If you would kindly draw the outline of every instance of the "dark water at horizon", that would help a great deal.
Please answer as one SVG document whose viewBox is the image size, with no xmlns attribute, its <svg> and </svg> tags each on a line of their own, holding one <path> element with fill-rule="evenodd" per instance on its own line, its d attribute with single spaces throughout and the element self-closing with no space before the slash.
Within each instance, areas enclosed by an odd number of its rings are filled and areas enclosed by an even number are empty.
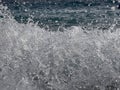
<svg viewBox="0 0 120 90">
<path fill-rule="evenodd" d="M 16 2 L 17 3 L 11 3 L 7 4 L 7 5 L 11 11 L 11 12 L 16 20 L 19 22 L 23 23 L 27 23 L 29 19 L 32 19 L 35 24 L 36 22 L 40 25 L 38 26 L 49 28 L 47 27 L 51 28 L 55 27 L 55 29 L 56 29 L 61 26 L 67 27 L 74 26 L 80 26 L 94 28 L 106 29 L 110 27 L 112 24 L 117 23 L 117 26 L 119 26 L 119 22 L 120 10 L 118 9 L 114 10 L 110 9 L 113 7 L 117 8 L 117 5 L 119 4 L 107 3 L 94 3 L 76 2 L 70 2 L 52 3 L 40 3 L 42 2 L 36 3 L 26 3 L 20 4 Z"/>
</svg>

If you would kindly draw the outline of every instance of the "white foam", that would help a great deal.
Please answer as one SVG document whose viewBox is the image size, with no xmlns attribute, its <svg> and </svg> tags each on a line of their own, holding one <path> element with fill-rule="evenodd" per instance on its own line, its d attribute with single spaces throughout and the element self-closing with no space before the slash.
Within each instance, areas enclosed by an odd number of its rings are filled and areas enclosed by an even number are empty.
<svg viewBox="0 0 120 90">
<path fill-rule="evenodd" d="M 79 26 L 73 26 L 69 28 L 68 28 L 63 32 L 58 31 L 54 32 L 50 31 L 47 31 L 43 28 L 41 28 L 35 24 L 31 23 L 23 24 L 21 24 L 16 21 L 10 16 L 8 15 L 9 18 L 5 17 L 1 19 L 0 20 L 0 60 L 4 63 L 2 64 L 7 64 L 3 61 L 4 59 L 9 63 L 13 63 L 13 69 L 14 69 L 14 62 L 18 62 L 19 63 L 15 63 L 15 65 L 18 64 L 17 70 L 23 70 L 20 72 L 23 76 L 29 73 L 36 72 L 37 75 L 40 69 L 44 72 L 45 76 L 44 78 L 52 85 L 50 86 L 54 88 L 57 90 L 62 90 L 71 86 L 71 82 L 75 84 L 79 82 L 78 86 L 83 84 L 81 83 L 84 82 L 84 85 L 92 85 L 103 86 L 110 82 L 111 78 L 119 78 L 120 50 L 120 32 L 119 27 L 116 31 L 112 32 L 109 30 L 105 32 L 95 29 L 97 30 L 92 30 L 90 31 L 84 30 Z M 8 71 L 7 73 L 8 77 L 12 75 L 13 74 L 10 75 Z M 52 76 L 52 81 L 49 82 L 49 80 Z M 67 82 L 69 86 L 66 86 L 65 82 Z M 4 15 L 4 13 L 1 14 Z M 5 14 L 7 17 L 6 13 Z M 66 75 L 69 74 L 68 76 Z"/>
</svg>

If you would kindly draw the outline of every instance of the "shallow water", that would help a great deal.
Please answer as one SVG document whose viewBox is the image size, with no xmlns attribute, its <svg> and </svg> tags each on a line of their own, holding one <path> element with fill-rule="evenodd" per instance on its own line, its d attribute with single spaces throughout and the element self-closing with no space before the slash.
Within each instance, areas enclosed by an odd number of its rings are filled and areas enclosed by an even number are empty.
<svg viewBox="0 0 120 90">
<path fill-rule="evenodd" d="M 67 8 L 60 8 L 54 9 L 56 8 L 48 9 L 44 8 L 16 10 L 10 8 L 2 5 L 0 5 L 0 17 L 1 15 L 0 24 L 0 83 L 0 90 L 119 90 L 120 86 L 120 39 L 119 16 L 119 10 L 111 10 L 112 5 L 108 7 L 104 6 L 78 7 L 76 9 L 71 7 Z M 18 16 L 20 15 L 22 17 L 29 16 L 28 20 L 22 19 Z"/>
</svg>

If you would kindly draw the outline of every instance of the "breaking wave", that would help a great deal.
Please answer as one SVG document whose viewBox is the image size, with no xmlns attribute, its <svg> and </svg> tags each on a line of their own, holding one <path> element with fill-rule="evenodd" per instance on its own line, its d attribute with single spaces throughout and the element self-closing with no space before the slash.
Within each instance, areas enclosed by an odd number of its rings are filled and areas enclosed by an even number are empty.
<svg viewBox="0 0 120 90">
<path fill-rule="evenodd" d="M 84 30 L 79 26 L 73 26 L 68 28 L 64 28 L 63 32 L 59 31 L 59 30 L 55 32 L 47 30 L 41 28 L 36 24 L 29 22 L 26 24 L 18 23 L 12 16 L 7 8 L 1 5 L 0 16 L 1 16 L 0 23 L 0 82 L 0 86 L 1 90 L 58 90 L 103 90 L 110 87 L 115 88 L 119 88 L 120 78 L 120 32 L 119 28 L 114 30 L 113 26 L 110 27 L 109 30 L 105 31 L 95 29 L 90 31 Z"/>
</svg>

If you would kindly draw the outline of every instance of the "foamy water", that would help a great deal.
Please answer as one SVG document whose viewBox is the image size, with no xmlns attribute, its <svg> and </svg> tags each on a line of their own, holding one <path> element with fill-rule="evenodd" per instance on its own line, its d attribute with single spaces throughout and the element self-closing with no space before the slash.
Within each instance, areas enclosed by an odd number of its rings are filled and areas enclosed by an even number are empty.
<svg viewBox="0 0 120 90">
<path fill-rule="evenodd" d="M 119 90 L 120 86 L 120 32 L 119 27 L 115 29 L 114 24 L 109 28 L 105 31 L 96 29 L 89 31 L 86 29 L 83 30 L 81 26 L 73 26 L 66 28 L 62 28 L 65 30 L 62 32 L 58 30 L 55 32 L 44 29 L 46 28 L 41 28 L 36 24 L 29 22 L 26 24 L 22 23 L 18 23 L 13 17 L 7 8 L 1 5 L 0 8 L 0 16 L 4 16 L 0 20 L 0 90 L 116 90 L 112 88 Z M 106 89 L 111 88 L 113 89 Z"/>
</svg>

